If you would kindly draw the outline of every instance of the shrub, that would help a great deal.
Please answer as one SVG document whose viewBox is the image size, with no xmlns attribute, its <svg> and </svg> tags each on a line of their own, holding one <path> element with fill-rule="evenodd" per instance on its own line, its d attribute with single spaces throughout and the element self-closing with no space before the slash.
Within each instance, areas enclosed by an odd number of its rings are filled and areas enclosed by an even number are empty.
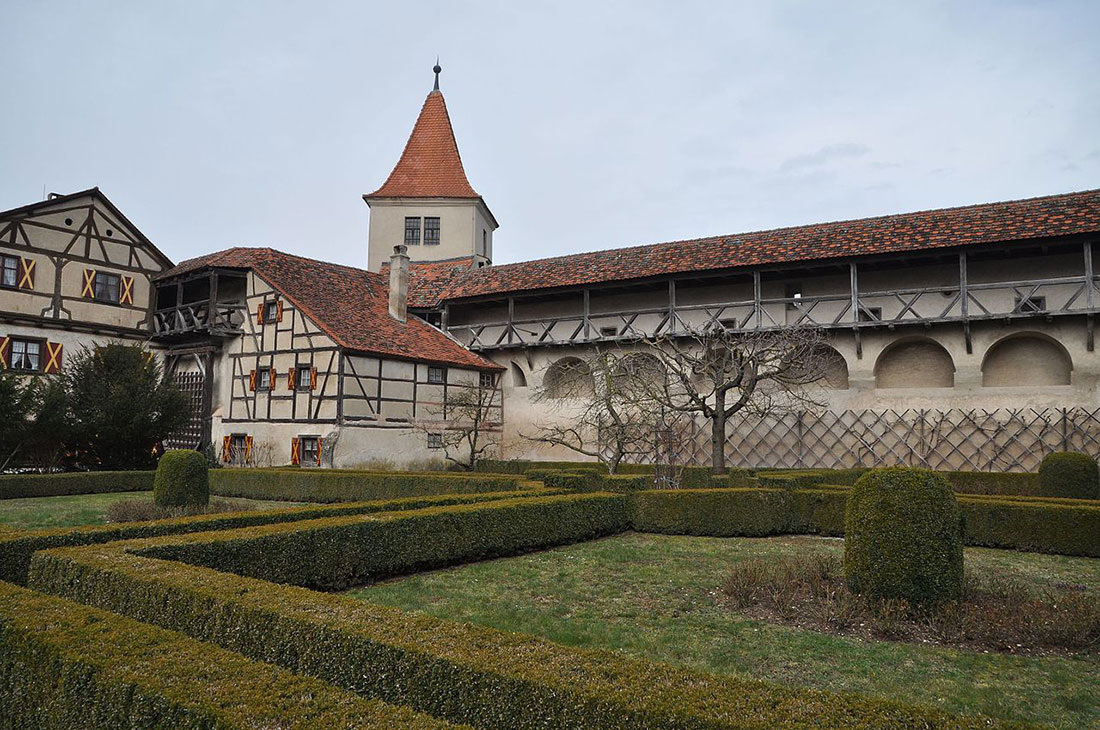
<svg viewBox="0 0 1100 730">
<path fill-rule="evenodd" d="M 978 729 L 1002 725 L 987 718 L 952 716 L 935 709 L 915 708 L 892 700 L 780 686 L 748 678 L 717 676 L 606 652 L 575 649 L 531 636 L 410 613 L 346 597 L 265 582 L 176 562 L 155 562 L 156 569 L 132 550 L 155 551 L 163 541 L 138 545 L 120 544 L 93 549 L 69 548 L 40 553 L 34 558 L 33 581 L 37 587 L 173 629 L 255 659 L 261 659 L 359 693 L 488 730 L 531 730 L 554 727 L 582 730 L 625 730 L 638 727 L 722 730 L 741 728 L 849 727 Z M 624 498 L 569 495 L 571 501 Z M 524 520 L 523 529 L 539 528 L 539 523 Z M 256 553 L 256 560 L 270 561 L 269 557 Z"/>
<path fill-rule="evenodd" d="M 26 583 L 31 557 L 34 552 L 60 546 L 100 544 L 119 540 L 219 530 L 354 514 L 418 509 L 424 507 L 498 500 L 530 495 L 554 493 L 550 490 L 524 490 L 481 494 L 432 496 L 331 505 L 322 505 L 273 510 L 205 515 L 148 522 L 72 528 L 58 528 L 23 531 L 0 530 L 0 580 L 22 584 Z"/>
<path fill-rule="evenodd" d="M 0 475 L 0 499 L 5 499 L 124 492 L 145 491 L 152 491 L 155 471 L 104 471 L 102 472 L 82 472 L 47 474 Z"/>
<path fill-rule="evenodd" d="M 981 497 L 960 497 L 960 502 L 965 518 L 965 537 L 967 544 L 983 546 L 1093 557 L 1100 557 L 1100 504 L 1094 501 L 1041 499 Z"/>
<path fill-rule="evenodd" d="M 161 458 L 157 468 L 154 483 L 154 501 L 157 506 L 166 507 L 201 506 L 209 503 L 210 485 L 206 458 L 200 452 L 189 450 L 179 450 L 166 452 Z"/>
<path fill-rule="evenodd" d="M 1100 499 L 1100 469 L 1094 459 L 1086 454 L 1071 452 L 1055 452 L 1046 456 L 1041 463 L 1039 470 L 1039 491 L 1041 496 L 1086 499 Z"/>
<path fill-rule="evenodd" d="M 218 647 L 124 617 L 6 584 L 0 584 L 0 726 L 7 728 L 50 728 L 54 730 L 116 730 L 157 727 L 202 730 L 209 728 L 379 728 L 446 728 L 455 726 L 410 710 L 365 699 L 320 681 L 242 657 Z"/>
<path fill-rule="evenodd" d="M 371 472 L 348 470 L 292 469 L 238 469 L 218 469 L 210 473 L 211 492 L 220 496 L 244 497 L 255 499 L 322 502 L 347 502 L 435 495 L 480 493 L 516 489 L 523 479 L 522 475 L 382 472 Z"/>
<path fill-rule="evenodd" d="M 632 496 L 632 523 L 635 530 L 675 534 L 715 536 L 766 536 L 791 532 L 792 515 L 790 491 L 776 489 L 679 489 L 643 491 Z"/>
<path fill-rule="evenodd" d="M 1035 496 L 1040 496 L 1038 473 L 1016 472 L 945 471 L 940 473 L 946 477 L 955 492 L 961 494 Z"/>
<path fill-rule="evenodd" d="M 947 480 L 931 471 L 905 468 L 888 468 L 864 474 L 850 491 L 845 516 L 845 572 L 848 585 L 853 592 L 881 598 L 897 598 L 920 604 L 933 604 L 961 598 L 963 586 L 963 552 L 961 511 Z"/>
</svg>

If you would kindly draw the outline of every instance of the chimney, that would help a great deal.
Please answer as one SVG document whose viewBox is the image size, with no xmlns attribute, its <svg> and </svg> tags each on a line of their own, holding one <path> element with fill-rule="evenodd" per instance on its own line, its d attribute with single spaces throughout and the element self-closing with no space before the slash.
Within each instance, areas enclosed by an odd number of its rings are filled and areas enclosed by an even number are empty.
<svg viewBox="0 0 1100 730">
<path fill-rule="evenodd" d="M 409 256 L 405 245 L 396 245 L 390 258 L 389 277 L 389 312 L 390 316 L 402 322 L 407 321 L 407 304 Z"/>
</svg>

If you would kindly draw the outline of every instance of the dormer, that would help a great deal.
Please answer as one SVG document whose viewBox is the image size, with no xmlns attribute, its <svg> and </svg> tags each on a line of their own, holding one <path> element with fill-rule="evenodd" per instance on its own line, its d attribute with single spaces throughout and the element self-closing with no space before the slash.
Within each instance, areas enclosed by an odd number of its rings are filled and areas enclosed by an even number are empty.
<svg viewBox="0 0 1100 730">
<path fill-rule="evenodd" d="M 439 63 L 435 67 L 435 87 L 427 97 L 400 159 L 383 185 L 375 191 L 362 197 L 371 209 L 369 230 L 368 269 L 378 272 L 398 244 L 405 246 L 411 263 L 471 259 L 475 268 L 492 262 L 492 238 L 498 224 L 483 199 L 470 185 L 463 167 L 444 98 L 439 88 Z"/>
</svg>

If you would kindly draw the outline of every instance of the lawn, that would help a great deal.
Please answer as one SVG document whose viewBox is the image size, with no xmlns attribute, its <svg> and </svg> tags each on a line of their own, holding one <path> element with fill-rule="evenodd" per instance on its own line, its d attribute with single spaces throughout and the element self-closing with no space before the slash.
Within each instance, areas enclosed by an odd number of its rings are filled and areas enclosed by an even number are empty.
<svg viewBox="0 0 1100 730">
<path fill-rule="evenodd" d="M 632 655 L 724 674 L 754 676 L 784 684 L 896 698 L 961 713 L 982 713 L 1001 718 L 1042 722 L 1065 728 L 1100 727 L 1100 655 L 1027 657 L 837 636 L 747 619 L 724 606 L 718 588 L 729 566 L 737 560 L 810 551 L 843 551 L 842 540 L 810 537 L 740 538 L 706 538 L 629 534 L 543 552 L 417 575 L 355 590 L 350 593 L 371 601 L 508 630 L 537 634 L 567 645 L 617 650 Z M 1100 560 L 967 548 L 967 569 L 1007 573 L 1038 586 L 1051 582 L 1081 585 L 1094 595 L 1100 592 Z"/>
<path fill-rule="evenodd" d="M 105 524 L 107 511 L 110 505 L 121 500 L 152 500 L 152 492 L 116 493 L 10 499 L 0 500 L 0 526 L 17 529 L 30 529 Z M 223 499 L 243 511 L 274 509 L 298 506 L 303 503 L 259 500 L 239 498 Z"/>
</svg>

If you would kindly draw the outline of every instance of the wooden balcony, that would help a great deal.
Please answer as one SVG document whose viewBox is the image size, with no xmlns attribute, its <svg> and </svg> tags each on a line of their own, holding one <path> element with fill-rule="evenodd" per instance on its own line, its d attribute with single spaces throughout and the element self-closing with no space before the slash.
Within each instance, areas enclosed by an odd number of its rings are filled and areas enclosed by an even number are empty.
<svg viewBox="0 0 1100 730">
<path fill-rule="evenodd" d="M 155 336 L 164 337 L 191 335 L 201 335 L 215 337 L 230 337 L 242 334 L 247 315 L 245 305 L 222 303 L 212 303 L 209 299 L 156 310 L 153 317 Z"/>
</svg>

